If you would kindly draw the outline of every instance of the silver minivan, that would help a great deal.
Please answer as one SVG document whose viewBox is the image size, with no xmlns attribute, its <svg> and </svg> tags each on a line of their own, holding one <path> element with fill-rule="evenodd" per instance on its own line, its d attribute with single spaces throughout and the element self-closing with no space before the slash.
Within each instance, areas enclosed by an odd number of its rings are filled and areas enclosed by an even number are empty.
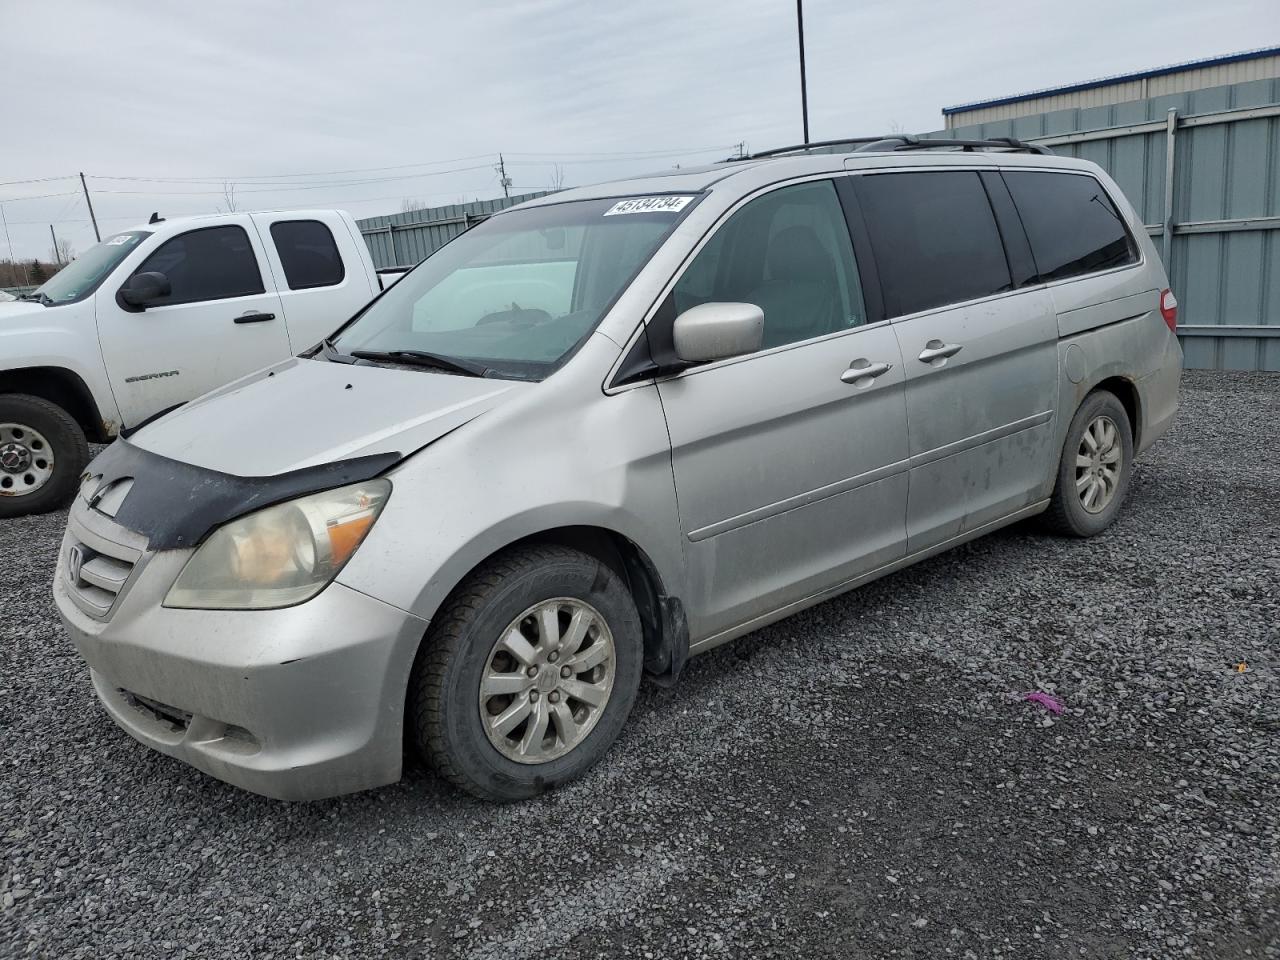
<svg viewBox="0 0 1280 960">
<path fill-rule="evenodd" d="M 579 775 L 602 757 L 625 723 L 643 674 L 673 683 L 686 658 L 991 530 L 1040 513 L 1049 529 L 1083 538 L 1107 529 L 1123 503 L 1135 457 L 1164 433 L 1175 414 L 1181 365 L 1174 295 L 1140 218 L 1098 166 L 1016 143 L 900 139 L 837 155 L 795 150 L 558 193 L 502 212 L 440 249 L 318 346 L 126 431 L 89 466 L 70 514 L 53 588 L 58 608 L 106 710 L 133 738 L 228 782 L 275 798 L 319 798 L 386 784 L 400 777 L 406 745 L 457 786 L 500 801 L 527 797 Z"/>
</svg>

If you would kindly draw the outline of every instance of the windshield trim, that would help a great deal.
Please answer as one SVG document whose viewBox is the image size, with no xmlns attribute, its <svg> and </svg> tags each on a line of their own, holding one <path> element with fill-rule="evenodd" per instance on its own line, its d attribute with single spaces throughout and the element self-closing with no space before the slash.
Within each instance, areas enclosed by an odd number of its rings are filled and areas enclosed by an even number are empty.
<svg viewBox="0 0 1280 960">
<path fill-rule="evenodd" d="M 683 190 L 651 191 L 569 199 L 549 203 L 533 202 L 528 205 L 522 204 L 493 213 L 452 237 L 429 255 L 409 269 L 395 284 L 384 289 L 324 340 L 331 343 L 339 337 L 386 294 L 406 281 L 412 273 L 455 241 L 485 223 L 502 216 L 545 207 L 645 197 L 670 196 L 688 196 L 692 198 L 675 216 L 661 241 L 636 266 L 602 307 L 596 322 L 567 350 L 556 361 L 547 362 L 545 372 L 536 376 L 522 376 L 507 370 L 489 369 L 487 376 L 496 379 L 506 379 L 527 382 L 540 382 L 546 380 L 570 362 L 596 332 L 622 296 L 670 239 L 684 220 L 710 194 L 706 189 L 697 191 Z M 323 340 L 303 355 L 308 358 L 313 358 L 322 351 Z M 464 358 L 478 363 L 478 358 Z"/>
</svg>

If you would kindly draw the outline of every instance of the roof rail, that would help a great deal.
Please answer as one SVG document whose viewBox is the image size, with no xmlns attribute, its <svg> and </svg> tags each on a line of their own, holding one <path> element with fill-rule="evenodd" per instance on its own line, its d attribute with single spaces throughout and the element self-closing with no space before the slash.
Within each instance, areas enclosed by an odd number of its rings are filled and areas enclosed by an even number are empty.
<svg viewBox="0 0 1280 960">
<path fill-rule="evenodd" d="M 967 153 L 979 149 L 1001 149 L 1014 152 L 1026 152 L 1044 155 L 1052 155 L 1052 150 L 1045 146 L 1027 143 L 1010 137 L 996 137 L 976 140 L 970 139 L 937 139 L 902 135 L 875 140 L 857 148 L 855 152 L 881 152 L 904 151 L 943 148 L 959 148 Z"/>
<path fill-rule="evenodd" d="M 850 144 L 868 144 L 881 140 L 881 137 L 850 137 L 823 141 L 813 141 L 808 143 L 774 148 L 745 155 L 726 158 L 726 162 L 760 159 L 791 153 L 807 152 L 813 149 L 827 147 Z"/>
</svg>

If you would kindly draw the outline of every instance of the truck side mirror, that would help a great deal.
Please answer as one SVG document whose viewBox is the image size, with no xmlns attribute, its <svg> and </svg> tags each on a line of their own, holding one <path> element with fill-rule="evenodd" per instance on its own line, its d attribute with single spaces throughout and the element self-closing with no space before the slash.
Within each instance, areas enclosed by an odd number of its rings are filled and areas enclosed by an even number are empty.
<svg viewBox="0 0 1280 960">
<path fill-rule="evenodd" d="M 133 274 L 117 292 L 117 301 L 121 308 L 129 312 L 140 312 L 171 292 L 171 286 L 167 277 L 161 272 L 144 272 Z"/>
</svg>

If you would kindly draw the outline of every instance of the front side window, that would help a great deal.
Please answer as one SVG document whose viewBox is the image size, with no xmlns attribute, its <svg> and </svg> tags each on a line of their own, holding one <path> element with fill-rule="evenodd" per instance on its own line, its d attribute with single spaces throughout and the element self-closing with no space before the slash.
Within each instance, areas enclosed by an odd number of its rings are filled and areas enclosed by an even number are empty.
<svg viewBox="0 0 1280 960">
<path fill-rule="evenodd" d="M 344 265 L 331 231 L 324 223 L 314 220 L 296 220 L 274 222 L 270 228 L 271 237 L 281 261 L 287 284 L 293 290 L 316 288 L 341 283 L 345 275 Z"/>
<path fill-rule="evenodd" d="M 864 175 L 853 178 L 858 199 L 870 236 L 888 315 L 893 317 L 992 295 L 1012 288 L 1010 272 L 992 209 L 978 173 L 966 171 L 923 172 Z"/>
<path fill-rule="evenodd" d="M 134 273 L 159 272 L 169 280 L 171 293 L 153 304 L 159 306 L 232 298 L 264 293 L 264 288 L 256 257 L 245 230 L 241 226 L 229 225 L 195 230 L 177 236 L 163 243 Z"/>
<path fill-rule="evenodd" d="M 494 216 L 440 249 L 389 289 L 333 341 L 337 350 L 378 352 L 421 351 L 480 364 L 494 375 L 539 380 L 552 372 L 598 324 L 610 306 L 696 199 L 688 197 L 582 200 L 514 210 Z"/>
<path fill-rule="evenodd" d="M 36 291 L 36 296 L 48 304 L 55 305 L 75 302 L 91 294 L 113 270 L 152 233 L 148 231 L 126 231 L 110 237 L 97 244 L 52 277 Z"/>
<path fill-rule="evenodd" d="M 1017 207 L 1028 238 L 1041 282 L 1068 278 L 1138 262 L 1137 248 L 1119 212 L 1099 182 L 1092 175 L 1023 171 L 1009 171 L 1003 175 Z"/>
<path fill-rule="evenodd" d="M 731 216 L 701 250 L 673 288 L 674 314 L 706 302 L 742 302 L 758 305 L 765 314 L 764 349 L 805 340 L 861 325 L 867 322 L 861 287 L 846 222 L 833 184 L 825 180 L 784 187 L 750 201 Z"/>
</svg>

